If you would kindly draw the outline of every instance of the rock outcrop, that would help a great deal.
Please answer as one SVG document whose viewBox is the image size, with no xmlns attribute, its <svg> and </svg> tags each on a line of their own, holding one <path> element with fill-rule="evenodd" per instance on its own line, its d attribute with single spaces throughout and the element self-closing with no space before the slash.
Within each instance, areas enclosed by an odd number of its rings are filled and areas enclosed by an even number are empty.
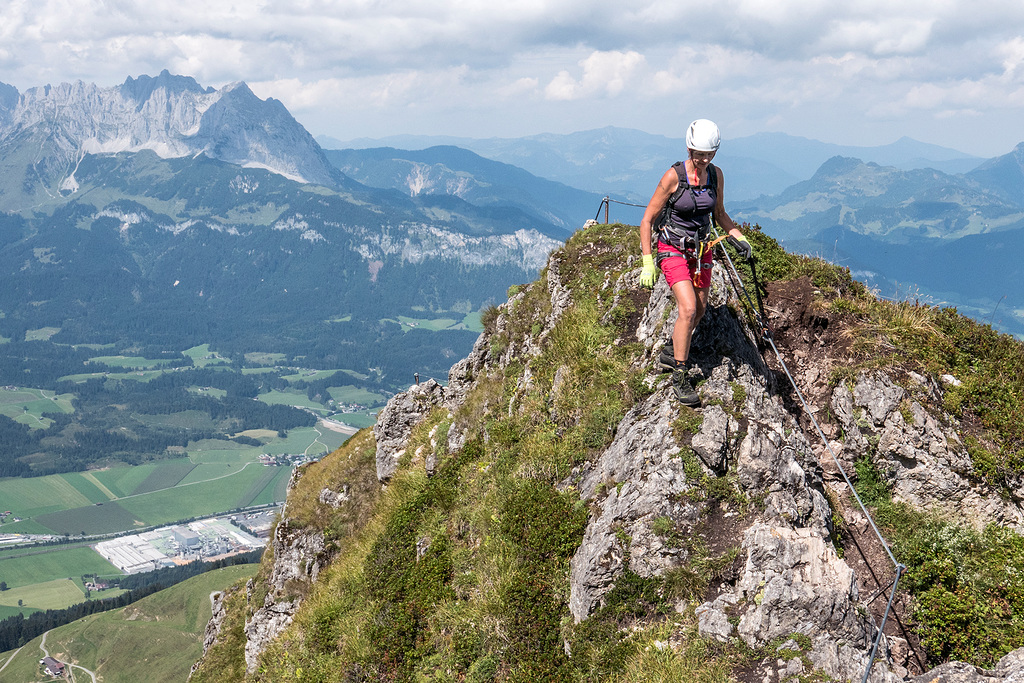
<svg viewBox="0 0 1024 683">
<path fill-rule="evenodd" d="M 282 518 L 276 526 L 270 545 L 273 560 L 269 577 L 264 585 L 258 587 L 254 578 L 247 583 L 247 601 L 253 612 L 245 622 L 246 645 L 244 654 L 248 673 L 255 671 L 259 656 L 270 642 L 290 624 L 306 593 L 330 559 L 323 530 L 293 529 L 289 523 L 287 503 L 282 512 Z M 287 489 L 292 490 L 301 476 L 301 470 L 296 469 Z M 257 594 L 261 588 L 266 591 L 260 601 Z"/>
<path fill-rule="evenodd" d="M 626 412 L 599 453 L 574 469 L 558 488 L 576 493 L 590 511 L 581 542 L 569 564 L 568 609 L 575 623 L 592 618 L 625 574 L 662 578 L 699 560 L 721 565 L 696 599 L 676 601 L 676 610 L 695 615 L 700 636 L 725 643 L 741 641 L 753 651 L 770 653 L 752 676 L 768 682 L 815 674 L 837 680 L 860 680 L 867 670 L 876 638 L 880 645 L 869 676 L 872 683 L 966 683 L 1024 681 L 1024 649 L 1006 655 L 992 671 L 954 663 L 912 677 L 902 638 L 879 637 L 875 616 L 854 567 L 840 554 L 835 541 L 837 518 L 857 519 L 861 512 L 844 508 L 844 487 L 828 457 L 831 450 L 845 470 L 870 453 L 892 483 L 894 497 L 916 507 L 958 510 L 977 520 L 1022 528 L 1020 504 L 993 494 L 971 477 L 971 460 L 957 435 L 955 421 L 939 409 L 942 387 L 921 377 L 880 370 L 865 372 L 825 393 L 821 389 L 832 362 L 791 348 L 788 353 L 802 362 L 796 375 L 799 391 L 831 401 L 826 445 L 815 427 L 825 407 L 800 407 L 776 361 L 762 357 L 755 334 L 738 315 L 723 273 L 716 265 L 709 307 L 694 337 L 691 372 L 704 404 L 698 412 L 681 408 L 672 398 L 667 375 L 658 374 L 655 360 L 675 320 L 675 305 L 663 280 L 649 296 L 637 286 L 638 268 L 604 278 L 599 297 L 615 304 L 641 301 L 630 329 L 616 344 L 635 344 L 642 349 L 634 363 L 649 391 Z M 415 428 L 437 408 L 446 410 L 447 438 L 430 436 L 430 456 L 409 460 L 432 473 L 438 459 L 461 448 L 474 428 L 469 411 L 460 411 L 477 382 L 498 370 L 515 367 L 519 374 L 502 380 L 520 396 L 536 383 L 530 364 L 573 301 L 560 253 L 548 263 L 541 302 L 518 293 L 501 306 L 469 356 L 452 367 L 447 387 L 428 381 L 392 398 L 376 423 L 376 475 L 385 484 L 393 477 Z M 263 643 L 287 625 L 300 599 L 289 587 L 314 582 L 325 555 L 322 539 L 308 531 L 293 539 L 283 523 L 274 538 L 274 567 L 264 604 L 247 624 L 246 662 L 254 663 Z M 557 368 L 548 397 L 552 423 L 558 422 L 558 398 L 568 371 Z M 529 331 L 512 314 L 533 305 Z M 321 504 L 330 506 L 339 494 L 321 492 Z M 504 411 L 516 410 L 514 398 Z"/>
<path fill-rule="evenodd" d="M 846 437 L 840 449 L 842 459 L 851 462 L 867 456 L 874 445 L 876 464 L 883 470 L 895 498 L 919 509 L 935 509 L 979 527 L 993 522 L 1024 533 L 1024 511 L 1020 506 L 1024 490 L 1018 490 L 1015 501 L 1005 499 L 997 492 L 977 482 L 969 453 L 957 435 L 956 419 L 934 407 L 940 388 L 920 375 L 907 374 L 906 388 L 882 372 L 860 373 L 852 388 L 842 385 L 836 387 L 832 396 L 832 407 Z"/>
</svg>

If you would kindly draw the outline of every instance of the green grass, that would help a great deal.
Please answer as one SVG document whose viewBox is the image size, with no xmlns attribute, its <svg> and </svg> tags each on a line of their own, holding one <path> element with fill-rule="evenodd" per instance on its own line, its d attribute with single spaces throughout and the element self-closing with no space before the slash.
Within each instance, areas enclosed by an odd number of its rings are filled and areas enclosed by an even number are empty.
<svg viewBox="0 0 1024 683">
<path fill-rule="evenodd" d="M 34 429 L 45 428 L 52 424 L 52 420 L 43 417 L 43 413 L 73 413 L 73 394 L 56 395 L 52 392 L 26 387 L 19 387 L 13 391 L 0 388 L 0 413 Z"/>
<path fill-rule="evenodd" d="M 61 546 L 52 546 L 15 552 L 7 551 L 0 556 L 0 578 L 7 583 L 11 590 L 0 593 L 0 604 L 12 604 L 9 596 L 16 589 L 60 579 L 77 578 L 83 574 L 121 575 L 120 571 L 108 562 L 90 547 L 84 545 L 68 548 Z M 16 597 L 13 604 L 17 604 Z"/>
<path fill-rule="evenodd" d="M 283 362 L 287 359 L 287 355 L 282 353 L 256 352 L 244 353 L 244 357 L 247 362 L 259 365 L 275 366 Z"/>
<path fill-rule="evenodd" d="M 148 525 L 159 525 L 189 518 L 213 515 L 238 507 L 239 500 L 248 492 L 253 483 L 262 476 L 265 468 L 254 463 L 246 466 L 238 466 L 233 473 L 215 480 L 150 493 L 120 500 L 120 504 L 136 518 Z"/>
<path fill-rule="evenodd" d="M 23 478 L 7 478 L 0 480 L 0 511 L 10 510 L 17 516 L 24 519 L 59 510 L 72 506 L 85 506 L 93 502 L 77 490 L 61 475 L 48 475 L 43 477 Z"/>
<path fill-rule="evenodd" d="M 24 606 L 42 610 L 51 609 L 63 609 L 84 601 L 85 597 L 84 593 L 76 583 L 68 578 L 63 578 L 16 588 L 0 593 L 0 604 L 10 607 L 17 606 L 20 599 Z"/>
<path fill-rule="evenodd" d="M 483 332 L 483 325 L 481 319 L 481 312 L 477 311 L 468 314 L 463 318 L 462 323 L 466 329 L 476 332 Z"/>
<path fill-rule="evenodd" d="M 192 359 L 194 365 L 201 368 L 211 365 L 230 363 L 230 360 L 221 356 L 215 352 L 211 351 L 208 344 L 203 344 L 183 351 L 182 355 L 186 356 Z"/>
<path fill-rule="evenodd" d="M 375 406 L 385 404 L 385 397 L 381 394 L 375 393 L 362 388 L 349 385 L 335 387 L 329 387 L 328 392 L 336 403 L 347 404 L 356 404 L 366 406 Z"/>
<path fill-rule="evenodd" d="M 283 471 L 290 471 L 291 468 L 283 467 L 263 467 L 263 475 L 252 483 L 247 491 L 244 492 L 237 500 L 238 507 L 247 507 L 256 504 L 255 502 L 264 492 L 269 487 L 272 492 L 276 488 L 275 484 Z"/>
<path fill-rule="evenodd" d="M 377 410 L 371 411 L 361 411 L 353 413 L 337 413 L 328 417 L 333 420 L 344 423 L 353 427 L 360 429 L 373 426 L 376 422 Z"/>
<path fill-rule="evenodd" d="M 71 508 L 37 516 L 35 521 L 52 530 L 53 533 L 74 536 L 105 533 L 113 533 L 146 525 L 143 521 L 124 508 L 119 502 L 112 501 L 99 505 Z"/>
<path fill-rule="evenodd" d="M 142 494 L 174 487 L 186 477 L 196 465 L 190 459 L 180 458 L 159 463 L 139 485 L 132 491 L 132 495 Z"/>
<path fill-rule="evenodd" d="M 433 331 L 439 331 L 462 326 L 463 321 L 450 318 L 436 318 L 432 319 L 424 318 L 413 318 L 405 316 L 397 316 L 394 318 L 387 318 L 381 319 L 381 322 L 390 322 L 399 324 L 404 332 L 407 332 L 414 329 L 423 329 Z"/>
<path fill-rule="evenodd" d="M 9 522 L 0 524 L 0 532 L 12 534 L 52 534 L 53 531 L 32 519 L 26 519 L 19 522 Z"/>
<path fill-rule="evenodd" d="M 193 468 L 186 477 L 181 480 L 180 484 L 183 485 L 206 481 L 221 477 L 226 475 L 230 475 L 238 472 L 240 468 L 240 464 L 236 463 L 234 464 L 226 462 L 200 464 Z"/>
<path fill-rule="evenodd" d="M 301 382 L 309 382 L 318 381 L 330 377 L 342 371 L 338 370 L 308 370 L 302 369 L 293 374 L 283 376 L 281 377 L 290 383 Z"/>
<path fill-rule="evenodd" d="M 292 468 L 288 467 L 271 468 L 277 471 L 275 477 L 264 487 L 262 491 L 253 498 L 250 505 L 265 505 L 280 502 L 285 500 L 287 496 L 287 486 L 292 472 Z"/>
<path fill-rule="evenodd" d="M 247 500 L 270 502 L 281 500 L 281 496 L 273 491 L 278 484 L 252 488 L 259 477 L 258 456 L 262 453 L 323 455 L 341 446 L 349 436 L 328 429 L 311 427 L 291 430 L 285 438 L 279 438 L 276 432 L 260 432 L 266 439 L 265 445 L 255 447 L 224 440 L 205 440 L 188 444 L 187 456 L 138 466 L 122 466 L 82 473 L 71 473 L 41 477 L 0 479 L 0 511 L 10 510 L 23 521 L 0 524 L 0 531 L 7 533 L 69 534 L 73 535 L 116 532 L 230 510 Z M 156 495 L 147 502 L 138 499 Z"/>
<path fill-rule="evenodd" d="M 25 607 L 11 607 L 4 605 L 0 605 L 0 620 L 19 615 L 25 617 L 39 610 Z M 1 666 L 6 659 L 7 655 L 0 655 L 0 664 Z"/>
<path fill-rule="evenodd" d="M 91 503 L 99 503 L 111 501 L 111 497 L 107 495 L 92 481 L 81 473 L 70 473 L 66 474 L 58 475 Z"/>
<path fill-rule="evenodd" d="M 193 462 L 200 464 L 242 464 L 255 461 L 264 448 L 250 446 L 220 439 L 208 439 L 190 443 L 187 448 L 189 459 Z"/>
<path fill-rule="evenodd" d="M 109 367 L 133 370 L 150 370 L 155 368 L 159 368 L 171 362 L 171 359 L 148 359 L 143 357 L 116 355 L 114 356 L 99 356 L 91 358 L 88 363 L 93 364 L 104 365 Z"/>
<path fill-rule="evenodd" d="M 46 642 L 48 649 L 65 661 L 71 660 L 93 671 L 107 683 L 178 683 L 186 679 L 192 664 L 202 654 L 202 635 L 211 614 L 210 595 L 238 582 L 244 581 L 256 571 L 256 565 L 240 565 L 206 573 L 145 598 L 122 609 L 89 616 L 51 631 Z M 41 656 L 38 638 L 29 643 L 17 653 L 0 675 L 5 680 L 29 681 L 42 680 L 38 663 Z M 75 670 L 76 680 L 89 679 L 81 670 Z M 6 653 L 0 657 L 0 666 L 12 655 Z"/>
<path fill-rule="evenodd" d="M 62 328 L 56 327 L 45 327 L 33 330 L 27 330 L 25 333 L 25 341 L 44 341 L 48 340 L 53 336 L 60 332 Z"/>
<path fill-rule="evenodd" d="M 270 405 L 281 405 L 294 406 L 309 409 L 319 414 L 325 414 L 329 411 L 321 404 L 310 400 L 304 391 L 283 391 L 273 390 L 273 391 L 259 395 L 258 399 Z"/>
<path fill-rule="evenodd" d="M 123 466 L 102 470 L 94 471 L 90 473 L 119 498 L 133 493 L 158 465 L 154 462 L 137 466 Z"/>
<path fill-rule="evenodd" d="M 222 399 L 227 396 L 227 391 L 225 390 L 212 387 L 207 387 L 191 386 L 193 387 L 186 387 L 189 392 L 200 395 L 214 397 L 212 398 Z"/>
<path fill-rule="evenodd" d="M 291 430 L 284 439 L 278 439 L 264 445 L 261 451 L 272 455 L 289 454 L 301 454 L 306 452 L 307 448 L 318 439 L 345 437 L 321 428 L 321 432 L 326 436 L 321 437 L 313 427 L 303 427 Z"/>
</svg>

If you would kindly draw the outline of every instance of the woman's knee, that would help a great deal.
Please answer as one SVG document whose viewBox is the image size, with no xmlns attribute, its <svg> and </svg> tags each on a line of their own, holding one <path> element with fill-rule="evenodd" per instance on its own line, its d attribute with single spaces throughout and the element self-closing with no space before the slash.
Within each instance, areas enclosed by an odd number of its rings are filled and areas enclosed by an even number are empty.
<svg viewBox="0 0 1024 683">
<path fill-rule="evenodd" d="M 692 302 L 688 302 L 680 301 L 677 306 L 679 320 L 684 321 L 688 321 L 692 324 L 694 324 L 699 320 L 698 307 Z"/>
</svg>

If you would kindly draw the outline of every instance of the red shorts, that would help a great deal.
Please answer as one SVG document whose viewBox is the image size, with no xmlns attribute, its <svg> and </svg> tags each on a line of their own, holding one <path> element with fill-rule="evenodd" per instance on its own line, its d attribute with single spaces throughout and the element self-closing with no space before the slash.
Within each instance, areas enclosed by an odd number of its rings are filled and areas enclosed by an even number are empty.
<svg viewBox="0 0 1024 683">
<path fill-rule="evenodd" d="M 664 275 L 670 288 L 678 282 L 686 280 L 692 281 L 694 288 L 709 288 L 711 283 L 711 272 L 713 265 L 713 250 L 708 248 L 702 256 L 699 271 L 695 278 L 693 272 L 697 265 L 697 257 L 689 258 L 677 249 L 659 240 L 656 246 L 659 266 Z M 672 254 L 669 256 L 662 256 L 665 254 Z"/>
</svg>

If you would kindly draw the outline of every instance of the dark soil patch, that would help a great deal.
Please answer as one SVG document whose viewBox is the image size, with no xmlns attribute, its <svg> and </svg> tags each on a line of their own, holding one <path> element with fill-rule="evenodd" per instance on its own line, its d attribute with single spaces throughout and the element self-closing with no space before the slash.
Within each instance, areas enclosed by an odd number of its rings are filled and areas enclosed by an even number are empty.
<svg viewBox="0 0 1024 683">
<path fill-rule="evenodd" d="M 701 532 L 708 546 L 708 555 L 713 558 L 724 556 L 734 548 L 741 548 L 743 532 L 750 526 L 750 519 L 718 501 L 711 501 L 706 518 L 703 522 Z M 746 563 L 746 552 L 740 552 L 729 565 L 721 568 L 710 583 L 703 598 L 705 602 L 713 601 L 718 595 L 734 586 L 741 576 Z"/>
<path fill-rule="evenodd" d="M 828 313 L 821 302 L 818 291 L 807 277 L 790 281 L 766 283 L 765 311 L 772 337 L 790 373 L 796 379 L 801 392 L 811 406 L 828 405 L 831 394 L 830 380 L 833 368 L 839 365 L 846 365 L 854 360 L 849 334 L 844 333 L 850 321 L 843 317 Z M 775 383 L 789 410 L 800 419 L 802 427 L 806 429 L 812 426 L 778 359 L 770 349 L 764 355 L 768 365 L 775 375 Z"/>
<path fill-rule="evenodd" d="M 628 289 L 624 288 L 620 294 L 618 302 L 611 312 L 616 328 L 626 337 L 621 340 L 630 343 L 639 341 L 637 333 L 641 320 L 649 303 L 652 291 L 647 289 Z"/>
</svg>

